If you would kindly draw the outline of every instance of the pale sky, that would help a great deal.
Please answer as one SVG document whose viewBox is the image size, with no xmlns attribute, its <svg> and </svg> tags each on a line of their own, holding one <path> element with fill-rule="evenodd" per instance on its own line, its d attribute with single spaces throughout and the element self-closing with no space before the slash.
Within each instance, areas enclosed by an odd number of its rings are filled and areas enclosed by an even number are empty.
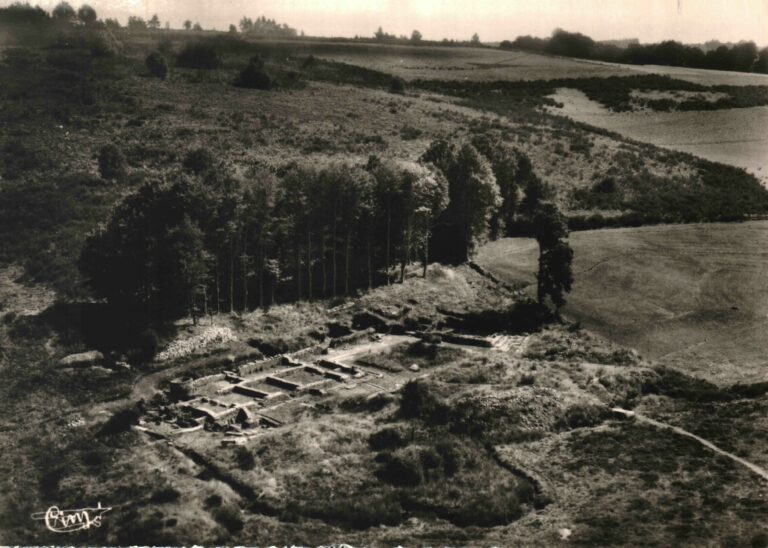
<svg viewBox="0 0 768 548">
<path fill-rule="evenodd" d="M 420 30 L 425 39 L 468 39 L 477 31 L 482 41 L 498 41 L 524 34 L 547 37 L 555 27 L 584 33 L 598 40 L 638 37 L 643 43 L 671 39 L 690 43 L 716 39 L 723 41 L 753 40 L 760 46 L 768 45 L 768 0 L 87 0 L 102 17 L 117 17 L 123 24 L 130 13 L 147 18 L 156 12 L 162 21 L 170 20 L 172 27 L 178 28 L 185 19 L 200 22 L 203 27 L 224 30 L 245 15 L 253 18 L 264 15 L 315 36 L 371 36 L 380 24 L 387 33 L 409 35 L 414 28 Z M 58 0 L 37 0 L 41 8 L 50 9 Z M 77 8 L 80 0 L 68 0 Z M 10 0 L 0 0 L 0 4 L 9 4 Z"/>
</svg>

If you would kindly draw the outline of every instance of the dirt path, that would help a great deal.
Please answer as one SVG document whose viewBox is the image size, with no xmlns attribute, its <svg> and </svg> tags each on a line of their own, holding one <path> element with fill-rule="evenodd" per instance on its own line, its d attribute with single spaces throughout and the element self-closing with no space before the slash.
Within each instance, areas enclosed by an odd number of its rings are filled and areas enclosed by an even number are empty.
<svg viewBox="0 0 768 548">
<path fill-rule="evenodd" d="M 672 431 L 680 435 L 691 438 L 718 454 L 722 455 L 744 466 L 768 481 L 768 471 L 731 453 L 723 450 L 711 442 L 681 428 L 657 421 L 648 417 L 638 414 L 635 412 L 615 407 L 612 411 L 635 419 L 635 420 L 652 425 L 658 428 L 667 429 Z"/>
</svg>

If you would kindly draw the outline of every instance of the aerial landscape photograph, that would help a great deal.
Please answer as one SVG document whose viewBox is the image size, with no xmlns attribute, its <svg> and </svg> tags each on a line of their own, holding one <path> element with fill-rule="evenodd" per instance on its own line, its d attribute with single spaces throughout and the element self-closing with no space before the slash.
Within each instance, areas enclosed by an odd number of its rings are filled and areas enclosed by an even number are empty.
<svg viewBox="0 0 768 548">
<path fill-rule="evenodd" d="M 593 547 L 615 546 L 768 548 L 768 0 L 86 0 L 0 0 L 0 546 Z"/>
</svg>

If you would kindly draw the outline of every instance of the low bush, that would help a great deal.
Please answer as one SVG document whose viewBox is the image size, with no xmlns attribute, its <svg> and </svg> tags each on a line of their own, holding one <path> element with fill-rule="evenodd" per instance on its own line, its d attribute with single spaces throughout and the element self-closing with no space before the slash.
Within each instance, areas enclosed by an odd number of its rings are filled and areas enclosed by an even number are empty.
<svg viewBox="0 0 768 548">
<path fill-rule="evenodd" d="M 222 506 L 222 496 L 214 494 L 209 496 L 204 500 L 204 504 L 206 508 L 216 508 Z"/>
<path fill-rule="evenodd" d="M 412 126 L 403 126 L 400 131 L 400 136 L 402 140 L 414 140 L 418 138 L 422 135 L 422 131 L 419 129 Z"/>
<path fill-rule="evenodd" d="M 216 49 L 211 45 L 203 43 L 188 43 L 176 57 L 176 65 L 183 68 L 212 70 L 222 67 L 222 61 Z"/>
<path fill-rule="evenodd" d="M 768 532 L 764 531 L 760 531 L 753 536 L 750 542 L 750 546 L 753 548 L 768 548 Z"/>
<path fill-rule="evenodd" d="M 411 446 L 399 449 L 392 453 L 385 453 L 382 457 L 384 465 L 379 472 L 379 476 L 381 480 L 396 486 L 416 486 L 420 484 L 424 481 L 424 473 L 421 455 L 421 449 L 416 446 Z"/>
<path fill-rule="evenodd" d="M 253 89 L 268 90 L 273 87 L 273 83 L 272 79 L 267 73 L 263 71 L 263 62 L 258 57 L 258 62 L 251 61 L 240 73 L 234 83 L 235 86 Z"/>
<path fill-rule="evenodd" d="M 252 470 L 255 466 L 255 460 L 253 454 L 249 450 L 244 447 L 238 447 L 235 453 L 234 459 L 238 467 L 242 470 Z"/>
<path fill-rule="evenodd" d="M 208 171 L 214 166 L 214 159 L 210 152 L 206 149 L 201 147 L 192 150 L 187 153 L 184 158 L 182 164 L 184 171 L 199 175 Z"/>
<path fill-rule="evenodd" d="M 768 393 L 768 382 L 758 382 L 751 384 L 737 384 L 731 387 L 731 392 L 741 397 L 748 398 L 758 398 Z"/>
<path fill-rule="evenodd" d="M 403 428 L 396 426 L 391 426 L 378 431 L 373 434 L 369 437 L 369 444 L 371 448 L 376 451 L 389 450 L 403 447 L 406 443 L 407 435 Z"/>
<path fill-rule="evenodd" d="M 423 357 L 432 360 L 436 358 L 439 348 L 436 343 L 431 343 L 421 340 L 409 345 L 406 352 L 409 356 Z"/>
<path fill-rule="evenodd" d="M 236 508 L 230 507 L 220 507 L 213 512 L 213 516 L 216 521 L 222 525 L 232 534 L 240 532 L 243 528 L 244 524 L 240 515 L 240 511 Z"/>
<path fill-rule="evenodd" d="M 115 145 L 111 143 L 103 146 L 99 151 L 98 160 L 99 172 L 102 178 L 106 180 L 114 180 L 122 178 L 126 175 L 126 158 L 120 149 Z"/>
<path fill-rule="evenodd" d="M 157 49 L 159 53 L 165 56 L 170 56 L 173 51 L 173 40 L 168 37 L 164 37 L 159 40 Z"/>
<path fill-rule="evenodd" d="M 159 345 L 159 338 L 156 332 L 150 328 L 140 333 L 137 342 L 137 358 L 144 362 L 152 361 L 158 353 Z"/>
<path fill-rule="evenodd" d="M 605 406 L 580 404 L 582 405 L 575 405 L 567 409 L 565 414 L 557 424 L 562 429 L 571 429 L 596 426 L 610 417 L 610 412 Z"/>
<path fill-rule="evenodd" d="M 162 79 L 166 79 L 168 72 L 168 65 L 164 56 L 158 52 L 152 52 L 146 57 L 145 64 L 148 70 L 152 76 Z"/>
<path fill-rule="evenodd" d="M 180 497 L 180 492 L 172 487 L 166 487 L 158 490 L 153 493 L 150 498 L 150 502 L 156 504 L 171 503 L 177 501 Z"/>
<path fill-rule="evenodd" d="M 401 397 L 400 412 L 403 417 L 408 418 L 419 418 L 431 424 L 441 424 L 446 422 L 447 418 L 448 410 L 445 404 L 434 392 L 431 385 L 423 381 L 410 381 L 402 388 Z"/>
<path fill-rule="evenodd" d="M 396 77 L 392 77 L 389 88 L 391 93 L 400 94 L 404 94 L 406 87 L 405 81 L 401 78 L 394 76 Z"/>
<path fill-rule="evenodd" d="M 104 436 L 116 435 L 129 430 L 133 425 L 137 424 L 141 413 L 134 407 L 131 407 L 119 410 L 112 415 L 102 427 L 99 432 L 99 435 Z"/>
<path fill-rule="evenodd" d="M 82 462 L 88 466 L 96 467 L 104 463 L 106 459 L 106 455 L 104 451 L 99 449 L 91 449 L 82 454 Z"/>
</svg>

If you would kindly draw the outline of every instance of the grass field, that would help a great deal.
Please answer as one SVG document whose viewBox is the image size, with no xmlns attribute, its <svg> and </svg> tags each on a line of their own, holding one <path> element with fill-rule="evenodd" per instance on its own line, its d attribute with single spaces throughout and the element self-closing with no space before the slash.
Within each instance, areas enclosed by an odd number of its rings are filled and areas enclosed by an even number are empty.
<svg viewBox="0 0 768 548">
<path fill-rule="evenodd" d="M 574 286 L 564 312 L 567 316 L 621 344 L 635 348 L 644 356 L 721 384 L 764 381 L 768 364 L 768 282 L 768 222 L 748 222 L 740 224 L 679 225 L 578 232 L 571 234 L 571 244 L 574 249 Z M 481 251 L 477 261 L 506 280 L 534 282 L 537 248 L 533 239 L 509 239 L 488 244 Z"/>
<path fill-rule="evenodd" d="M 730 85 L 745 86 L 754 85 L 763 86 L 768 85 L 768 75 L 762 74 L 715 70 L 653 65 L 631 65 L 630 69 L 637 72 L 664 75 L 669 76 L 676 79 L 683 80 L 708 86 L 723 85 Z"/>
<path fill-rule="evenodd" d="M 388 46 L 375 44 L 361 45 L 354 44 L 334 49 L 320 47 L 315 54 L 323 58 L 371 68 L 410 80 L 422 79 L 487 81 L 502 80 L 529 80 L 619 76 L 633 74 L 628 67 L 603 65 L 584 61 L 519 51 L 507 51 L 485 48 L 459 47 L 454 48 L 437 47 Z"/>
<path fill-rule="evenodd" d="M 426 79 L 487 81 L 498 80 L 527 80 L 621 76 L 628 76 L 636 74 L 657 74 L 704 85 L 768 85 L 767 75 L 652 65 L 627 65 L 555 56 L 522 51 L 467 47 L 447 47 L 343 43 L 307 41 L 285 41 L 285 45 L 295 51 L 310 53 L 322 58 L 363 66 L 402 77 L 407 80 Z"/>
<path fill-rule="evenodd" d="M 714 161 L 744 168 L 766 183 L 768 182 L 768 107 L 760 107 L 707 111 L 661 112 L 612 112 L 590 99 L 582 91 L 571 89 L 560 89 L 552 98 L 562 104 L 563 108 L 551 108 L 550 112 L 564 114 L 574 120 L 613 131 L 630 138 L 660 146 L 688 153 Z"/>
</svg>

